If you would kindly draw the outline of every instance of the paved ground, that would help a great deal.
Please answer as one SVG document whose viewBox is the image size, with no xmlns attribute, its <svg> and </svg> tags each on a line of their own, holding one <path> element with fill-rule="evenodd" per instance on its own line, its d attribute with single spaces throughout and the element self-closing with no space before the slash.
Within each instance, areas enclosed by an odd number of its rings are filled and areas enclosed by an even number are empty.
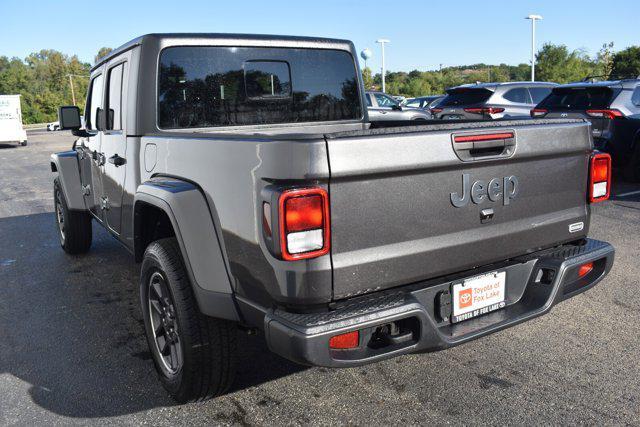
<svg viewBox="0 0 640 427">
<path fill-rule="evenodd" d="M 594 289 L 555 308 L 551 314 L 481 340 L 439 353 L 407 356 L 362 368 L 335 370 L 299 367 L 269 353 L 259 338 L 241 337 L 241 368 L 235 388 L 226 396 L 200 404 L 174 406 L 157 381 L 143 335 L 136 286 L 138 268 L 125 250 L 101 230 L 95 229 L 93 249 L 87 257 L 69 258 L 59 249 L 54 227 L 48 154 L 71 147 L 72 137 L 66 133 L 31 133 L 29 147 L 0 146 L 0 403 L 0 424 L 100 423 L 199 424 L 398 424 L 402 423 L 501 424 L 640 424 L 640 267 L 638 263 L 640 228 L 640 193 L 631 185 L 617 185 L 615 201 L 594 208 L 592 236 L 612 242 L 617 248 L 617 260 L 611 275 Z"/>
</svg>

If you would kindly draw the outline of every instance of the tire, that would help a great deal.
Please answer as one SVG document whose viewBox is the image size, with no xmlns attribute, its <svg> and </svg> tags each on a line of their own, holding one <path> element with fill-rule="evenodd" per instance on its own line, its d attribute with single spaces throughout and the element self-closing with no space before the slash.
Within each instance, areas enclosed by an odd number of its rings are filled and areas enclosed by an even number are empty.
<svg viewBox="0 0 640 427">
<path fill-rule="evenodd" d="M 638 140 L 635 145 L 635 149 L 628 163 L 625 167 L 623 171 L 623 175 L 624 179 L 630 182 L 636 183 L 640 182 L 640 140 Z"/>
<path fill-rule="evenodd" d="M 23 141 L 20 143 L 22 147 L 23 146 L 27 146 L 28 144 L 27 140 Z"/>
<path fill-rule="evenodd" d="M 54 201 L 56 222 L 61 246 L 66 253 L 74 255 L 87 253 L 90 248 L 92 241 L 92 223 L 90 213 L 81 211 L 70 211 L 66 200 L 61 188 L 58 177 L 54 181 Z"/>
<path fill-rule="evenodd" d="M 173 238 L 166 238 L 150 243 L 145 252 L 141 269 L 140 292 L 141 304 L 145 327 L 145 334 L 161 383 L 174 400 L 180 403 L 205 400 L 224 393 L 232 385 L 236 371 L 236 347 L 237 327 L 234 322 L 205 316 L 200 312 L 186 271 L 177 240 Z"/>
</svg>

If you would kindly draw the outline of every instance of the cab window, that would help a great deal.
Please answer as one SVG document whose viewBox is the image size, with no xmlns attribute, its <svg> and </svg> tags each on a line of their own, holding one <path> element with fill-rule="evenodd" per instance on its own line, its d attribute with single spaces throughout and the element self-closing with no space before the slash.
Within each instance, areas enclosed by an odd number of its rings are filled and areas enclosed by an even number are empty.
<svg viewBox="0 0 640 427">
<path fill-rule="evenodd" d="M 85 116 L 86 128 L 89 130 L 98 130 L 98 109 L 102 108 L 103 92 L 103 76 L 98 74 L 91 82 L 91 86 L 89 98 L 85 112 Z"/>
<path fill-rule="evenodd" d="M 122 130 L 122 99 L 123 81 L 124 63 L 122 63 L 109 70 L 108 85 L 107 109 L 108 113 L 106 130 Z"/>
</svg>

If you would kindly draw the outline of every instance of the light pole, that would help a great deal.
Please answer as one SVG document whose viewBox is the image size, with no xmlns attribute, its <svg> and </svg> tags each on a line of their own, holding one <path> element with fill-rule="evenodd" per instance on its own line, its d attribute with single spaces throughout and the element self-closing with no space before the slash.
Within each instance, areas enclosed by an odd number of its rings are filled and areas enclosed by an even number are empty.
<svg viewBox="0 0 640 427">
<path fill-rule="evenodd" d="M 535 28 L 536 20 L 543 20 L 542 16 L 532 14 L 524 18 L 530 20 L 531 20 L 531 32 L 532 30 L 531 37 L 531 81 L 535 81 Z"/>
<path fill-rule="evenodd" d="M 386 92 L 385 79 L 386 70 L 385 63 L 385 45 L 386 43 L 390 43 L 390 40 L 386 39 L 378 39 L 376 42 L 381 44 L 382 56 L 382 92 Z"/>
</svg>

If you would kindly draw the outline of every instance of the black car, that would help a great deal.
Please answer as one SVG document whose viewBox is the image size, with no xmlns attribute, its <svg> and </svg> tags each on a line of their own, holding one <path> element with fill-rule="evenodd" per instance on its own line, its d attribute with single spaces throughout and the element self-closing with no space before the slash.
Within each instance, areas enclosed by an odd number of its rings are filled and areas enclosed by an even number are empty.
<svg viewBox="0 0 640 427">
<path fill-rule="evenodd" d="M 640 181 L 640 79 L 627 79 L 607 81 L 586 81 L 558 86 L 530 112 L 533 118 L 585 118 L 591 122 L 595 148 L 608 153 L 612 156 L 613 166 L 627 179 L 635 182 Z"/>
</svg>

